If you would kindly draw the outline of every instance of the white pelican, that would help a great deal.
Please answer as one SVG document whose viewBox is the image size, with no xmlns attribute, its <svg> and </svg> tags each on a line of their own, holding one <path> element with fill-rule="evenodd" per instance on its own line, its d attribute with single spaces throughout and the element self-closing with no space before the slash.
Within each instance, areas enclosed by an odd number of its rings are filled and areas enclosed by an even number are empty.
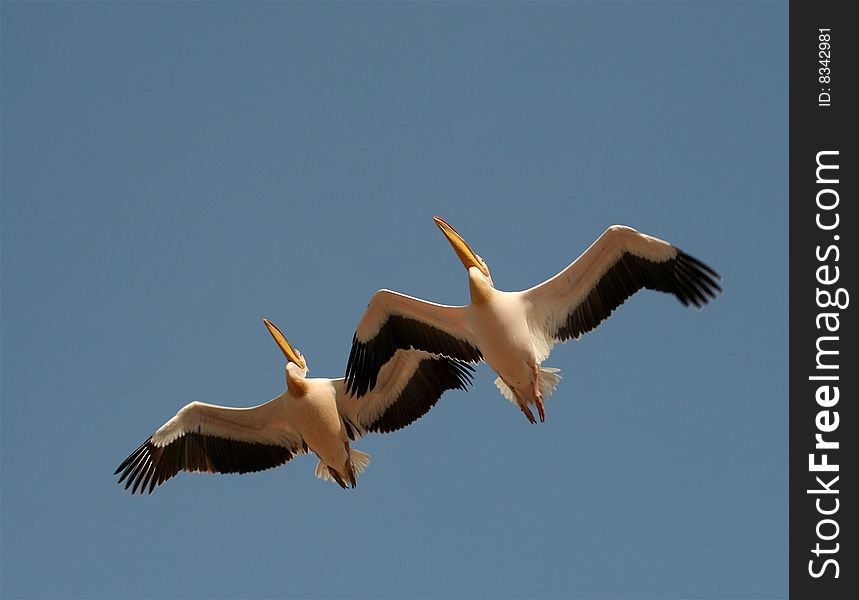
<svg viewBox="0 0 859 600">
<path fill-rule="evenodd" d="M 666 242 L 624 226 L 611 226 L 580 256 L 559 274 L 528 290 L 512 292 L 495 289 L 487 264 L 446 221 L 436 216 L 434 221 L 444 234 L 467 270 L 471 301 L 468 306 L 450 306 L 433 303 L 388 290 L 379 290 L 372 298 L 356 330 L 346 372 L 347 390 L 360 397 L 375 385 L 382 366 L 398 350 L 413 348 L 474 363 L 484 360 L 500 376 L 494 381 L 504 397 L 518 405 L 530 422 L 537 422 L 528 406 L 535 403 L 541 421 L 545 420 L 543 400 L 551 394 L 560 378 L 557 369 L 539 367 L 556 343 L 579 337 L 595 328 L 638 289 L 646 288 L 674 294 L 682 304 L 700 308 L 721 291 L 718 274 L 708 266 Z"/>
<path fill-rule="evenodd" d="M 196 402 L 186 405 L 127 458 L 113 474 L 122 473 L 118 483 L 127 479 L 125 490 L 132 486 L 131 494 L 149 488 L 149 493 L 182 470 L 215 473 L 244 473 L 278 467 L 297 455 L 312 451 L 319 457 L 316 477 L 334 481 L 344 488 L 356 486 L 356 476 L 370 463 L 370 455 L 350 448 L 349 442 L 369 432 L 391 432 L 409 425 L 428 411 L 447 389 L 464 389 L 469 384 L 473 367 L 455 360 L 419 351 L 397 351 L 381 370 L 376 385 L 370 393 L 360 399 L 346 393 L 343 379 L 305 378 L 308 370 L 303 354 L 293 348 L 274 324 L 264 318 L 264 323 L 287 359 L 286 372 L 287 389 L 271 401 L 251 408 L 231 408 Z"/>
</svg>

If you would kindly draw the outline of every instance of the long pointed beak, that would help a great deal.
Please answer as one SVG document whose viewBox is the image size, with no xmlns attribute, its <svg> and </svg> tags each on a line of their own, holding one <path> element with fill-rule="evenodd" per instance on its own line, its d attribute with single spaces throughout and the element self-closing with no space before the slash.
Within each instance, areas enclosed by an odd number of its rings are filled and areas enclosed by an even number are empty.
<svg viewBox="0 0 859 600">
<path fill-rule="evenodd" d="M 302 356 L 293 348 L 279 329 L 270 321 L 264 318 L 263 322 L 288 361 L 293 362 L 301 368 L 304 369 L 306 366 Z"/>
<path fill-rule="evenodd" d="M 458 232 L 449 224 L 443 219 L 437 216 L 434 216 L 435 223 L 440 229 L 450 243 L 466 269 L 468 269 L 473 266 L 481 270 L 487 276 L 486 268 L 483 263 L 479 260 L 476 254 Z"/>
</svg>

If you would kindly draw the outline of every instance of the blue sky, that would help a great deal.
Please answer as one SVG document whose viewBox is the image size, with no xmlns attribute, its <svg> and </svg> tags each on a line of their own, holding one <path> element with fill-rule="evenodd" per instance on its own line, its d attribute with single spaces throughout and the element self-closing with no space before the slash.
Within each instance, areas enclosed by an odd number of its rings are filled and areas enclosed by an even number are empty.
<svg viewBox="0 0 859 600">
<path fill-rule="evenodd" d="M 2 3 L 2 596 L 21 597 L 785 597 L 787 584 L 787 2 L 305 4 L 301 3 Z M 610 224 L 623 223 L 669 240 L 723 273 L 725 293 L 703 311 L 687 310 L 667 295 L 639 294 L 583 340 L 556 347 L 546 366 L 561 367 L 564 380 L 547 404 L 548 422 L 534 427 L 496 391 L 489 368 L 480 366 L 473 391 L 447 394 L 433 411 L 407 430 L 358 442 L 374 459 L 353 492 L 313 479 L 314 458 L 302 457 L 277 470 L 246 476 L 181 475 L 148 497 L 128 497 L 111 474 L 122 458 L 191 399 L 243 407 L 268 400 L 283 389 L 283 359 L 260 321 L 267 316 L 305 353 L 314 376 L 342 376 L 354 327 L 372 293 L 383 286 L 449 304 L 467 302 L 466 273 L 431 219 L 436 213 L 450 221 L 488 262 L 499 289 L 527 288 L 561 270 Z"/>
</svg>

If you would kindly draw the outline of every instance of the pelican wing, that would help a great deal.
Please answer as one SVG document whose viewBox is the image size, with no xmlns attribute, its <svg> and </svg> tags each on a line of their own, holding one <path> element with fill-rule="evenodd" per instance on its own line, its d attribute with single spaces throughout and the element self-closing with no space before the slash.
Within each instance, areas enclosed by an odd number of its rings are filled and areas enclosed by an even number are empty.
<svg viewBox="0 0 859 600">
<path fill-rule="evenodd" d="M 397 350 L 392 358 L 381 368 L 374 388 L 360 398 L 348 393 L 344 379 L 334 380 L 338 409 L 346 425 L 350 439 L 355 439 L 368 432 L 388 433 L 406 427 L 428 412 L 437 402 L 445 391 L 453 389 L 466 389 L 471 382 L 473 367 L 455 359 L 414 350 Z"/>
<path fill-rule="evenodd" d="M 132 495 L 140 488 L 141 495 L 149 485 L 149 494 L 157 486 L 176 475 L 179 471 L 219 473 L 243 473 L 264 470 L 282 465 L 296 455 L 307 451 L 306 444 L 298 432 L 285 417 L 285 396 L 281 395 L 267 403 L 251 408 L 231 408 L 196 402 L 189 403 L 160 428 L 124 461 L 114 473 L 122 473 L 119 483 L 127 479 L 125 490 L 132 486 Z"/>
<path fill-rule="evenodd" d="M 473 363 L 482 361 L 482 355 L 475 342 L 466 315 L 467 307 L 436 304 L 388 290 L 381 290 L 372 297 L 368 307 L 356 330 L 346 370 L 346 390 L 360 398 L 375 387 L 380 370 L 394 355 L 397 350 L 416 349 Z"/>
<path fill-rule="evenodd" d="M 543 337 L 547 354 L 554 342 L 577 338 L 595 328 L 629 297 L 642 288 L 674 294 L 681 303 L 699 308 L 708 303 L 721 289 L 718 283 L 720 277 L 712 268 L 668 243 L 657 238 L 640 233 L 632 228 L 616 225 L 609 228 L 581 255 L 556 276 L 522 293 L 529 306 L 529 319 L 536 338 Z"/>
</svg>

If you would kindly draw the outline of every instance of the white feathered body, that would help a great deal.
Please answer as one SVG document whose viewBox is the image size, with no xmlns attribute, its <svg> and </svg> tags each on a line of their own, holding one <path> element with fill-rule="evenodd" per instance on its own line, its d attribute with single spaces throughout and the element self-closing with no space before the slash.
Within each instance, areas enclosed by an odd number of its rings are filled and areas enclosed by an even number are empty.
<svg viewBox="0 0 859 600">
<path fill-rule="evenodd" d="M 477 268 L 471 268 L 469 272 L 469 286 L 472 300 L 468 308 L 468 314 L 475 341 L 482 351 L 484 360 L 500 377 L 496 384 L 507 399 L 514 402 L 515 397 L 510 388 L 528 405 L 536 402 L 534 390 L 535 369 L 546 357 L 548 353 L 533 332 L 528 320 L 527 301 L 521 292 L 510 292 L 495 289 Z M 555 387 L 551 386 L 548 393 Z"/>
<path fill-rule="evenodd" d="M 331 379 L 316 378 L 302 380 L 307 392 L 302 395 L 294 395 L 291 389 L 284 397 L 285 407 L 285 416 L 299 432 L 310 450 L 314 452 L 324 464 L 345 475 L 343 471 L 348 457 L 347 452 L 348 436 L 337 406 L 335 388 Z"/>
</svg>

